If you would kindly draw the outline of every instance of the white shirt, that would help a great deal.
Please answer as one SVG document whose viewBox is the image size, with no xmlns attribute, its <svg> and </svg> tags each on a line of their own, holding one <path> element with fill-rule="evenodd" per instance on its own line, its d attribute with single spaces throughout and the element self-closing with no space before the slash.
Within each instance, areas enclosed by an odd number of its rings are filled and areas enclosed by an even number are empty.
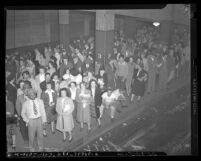
<svg viewBox="0 0 201 161">
<path fill-rule="evenodd" d="M 107 92 L 106 92 L 102 94 L 102 98 L 105 102 L 110 103 L 114 101 L 115 99 L 116 101 L 116 96 L 112 93 L 109 97 L 108 94 Z"/>
<path fill-rule="evenodd" d="M 23 94 L 23 92 L 21 88 L 20 87 L 17 91 L 17 98 L 18 96 Z"/>
<path fill-rule="evenodd" d="M 42 100 L 37 98 L 34 101 L 34 102 L 36 106 L 37 114 L 35 115 L 34 113 L 33 100 L 31 100 L 29 99 L 22 104 L 22 108 L 21 115 L 23 119 L 26 123 L 28 123 L 30 119 L 34 119 L 40 117 L 42 117 L 42 122 L 44 122 L 42 123 L 47 122 L 45 109 L 44 108 L 44 104 Z"/>
<path fill-rule="evenodd" d="M 71 79 L 72 79 L 72 75 L 70 74 L 64 74 L 63 77 L 64 80 Z"/>
<path fill-rule="evenodd" d="M 104 85 L 104 83 L 103 78 L 99 78 L 98 80 L 98 84 L 103 85 Z"/>
<path fill-rule="evenodd" d="M 76 96 L 76 87 L 75 89 L 71 89 L 70 87 L 71 95 L 71 99 L 74 100 L 75 100 Z"/>
<path fill-rule="evenodd" d="M 75 76 L 75 81 L 78 85 L 79 84 L 82 82 L 82 75 L 81 74 L 77 74 L 79 75 Z"/>
<path fill-rule="evenodd" d="M 40 83 L 44 81 L 45 81 L 45 74 L 41 74 L 43 75 L 39 74 L 39 77 Z"/>
<path fill-rule="evenodd" d="M 45 93 L 47 93 L 49 96 L 49 103 L 52 102 L 53 102 L 53 97 L 52 93 L 53 93 L 55 92 L 51 89 L 52 90 L 46 90 Z"/>
</svg>

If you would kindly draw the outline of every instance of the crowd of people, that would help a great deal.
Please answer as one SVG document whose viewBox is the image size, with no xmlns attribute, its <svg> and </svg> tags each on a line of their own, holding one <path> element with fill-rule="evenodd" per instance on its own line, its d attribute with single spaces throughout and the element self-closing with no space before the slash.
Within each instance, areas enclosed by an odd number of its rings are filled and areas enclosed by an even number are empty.
<svg viewBox="0 0 201 161">
<path fill-rule="evenodd" d="M 108 55 L 109 63 L 109 67 L 107 67 L 108 77 L 112 81 L 108 82 L 110 86 L 115 85 L 114 81 L 115 79 L 119 88 L 126 91 L 127 95 L 131 95 L 131 102 L 135 96 L 139 97 L 136 99 L 139 101 L 146 91 L 147 93 L 151 93 L 157 90 L 156 85 L 157 81 L 159 85 L 159 89 L 167 89 L 167 84 L 178 77 L 185 66 L 188 74 L 190 71 L 190 39 L 189 34 L 186 29 L 183 31 L 183 35 L 188 35 L 181 37 L 180 31 L 174 32 L 171 39 L 176 41 L 171 41 L 168 45 L 160 41 L 160 31 L 157 27 L 145 26 L 136 31 L 133 39 L 126 37 L 123 31 L 115 32 L 114 43 L 114 52 L 109 54 Z M 178 42 L 178 36 L 181 39 Z"/>
<path fill-rule="evenodd" d="M 44 148 L 43 141 L 43 137 L 49 136 L 46 132 L 47 128 L 50 128 L 52 133 L 55 134 L 55 129 L 63 133 L 63 141 L 66 141 L 66 134 L 68 131 L 69 141 L 73 138 L 73 130 L 75 126 L 75 122 L 79 123 L 81 132 L 86 122 L 88 131 L 91 131 L 92 118 L 96 118 L 99 128 L 101 125 L 101 120 L 106 109 L 112 122 L 115 117 L 116 109 L 119 104 L 117 100 L 121 97 L 126 98 L 131 102 L 137 97 L 138 103 L 147 91 L 148 95 L 156 91 L 157 78 L 160 90 L 166 89 L 171 81 L 179 76 L 179 71 L 186 64 L 188 71 L 190 67 L 190 42 L 185 46 L 180 42 L 169 45 L 158 43 L 159 31 L 152 27 L 145 26 L 137 31 L 133 39 L 126 37 L 123 31 L 115 32 L 113 53 L 108 53 L 108 64 L 103 65 L 95 60 L 94 37 L 89 37 L 74 39 L 68 44 L 68 48 L 65 50 L 62 44 L 54 46 L 49 45 L 45 46 L 43 50 L 36 49 L 23 53 L 16 52 L 10 55 L 6 55 L 6 93 L 8 106 L 13 105 L 14 111 L 7 109 L 7 114 L 13 113 L 18 116 L 20 131 L 26 146 L 29 146 L 30 151 L 34 151 L 34 139 L 36 132 L 38 144 L 40 150 Z M 15 149 L 15 138 L 12 145 Z"/>
</svg>

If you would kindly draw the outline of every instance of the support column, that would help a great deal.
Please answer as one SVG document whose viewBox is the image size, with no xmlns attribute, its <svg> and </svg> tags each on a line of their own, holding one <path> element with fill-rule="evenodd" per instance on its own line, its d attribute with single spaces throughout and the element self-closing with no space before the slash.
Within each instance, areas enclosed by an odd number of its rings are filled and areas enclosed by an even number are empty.
<svg viewBox="0 0 201 161">
<path fill-rule="evenodd" d="M 66 48 L 67 48 L 69 41 L 69 10 L 59 10 L 59 38 L 60 44 L 63 44 L 65 49 Z"/>
<path fill-rule="evenodd" d="M 55 10 L 48 10 L 46 11 L 45 9 L 44 13 L 45 15 L 44 19 L 46 26 L 46 33 L 48 36 L 49 41 L 52 42 L 58 42 L 59 40 L 59 30 L 58 23 L 54 23 L 57 22 L 58 22 L 58 12 Z"/>
<path fill-rule="evenodd" d="M 90 34 L 90 30 L 89 32 L 90 28 L 90 19 L 86 16 L 85 15 L 84 24 L 84 35 L 87 36 Z"/>
<path fill-rule="evenodd" d="M 163 21 L 162 20 L 161 24 L 160 28 L 161 26 L 160 31 L 161 29 L 160 34 L 160 41 L 163 42 L 163 43 L 168 45 L 170 43 L 170 39 L 173 31 L 173 22 L 171 21 L 165 21 L 167 20 Z"/>
<path fill-rule="evenodd" d="M 108 54 L 113 52 L 113 48 L 114 30 L 114 14 L 110 13 L 105 10 L 98 10 L 96 13 L 96 60 L 102 64 L 103 62 L 104 66 L 107 62 L 108 60 Z M 101 58 L 99 57 L 99 53 L 101 54 Z"/>
</svg>

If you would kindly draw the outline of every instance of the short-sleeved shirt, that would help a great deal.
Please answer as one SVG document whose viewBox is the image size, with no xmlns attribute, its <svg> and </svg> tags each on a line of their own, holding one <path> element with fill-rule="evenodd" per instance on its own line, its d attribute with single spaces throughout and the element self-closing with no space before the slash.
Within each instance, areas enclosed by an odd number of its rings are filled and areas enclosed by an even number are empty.
<svg viewBox="0 0 201 161">
<path fill-rule="evenodd" d="M 108 93 L 106 92 L 102 94 L 102 99 L 106 101 L 108 103 L 112 103 L 115 99 L 116 101 L 116 96 L 112 94 L 109 96 L 108 97 Z"/>
</svg>

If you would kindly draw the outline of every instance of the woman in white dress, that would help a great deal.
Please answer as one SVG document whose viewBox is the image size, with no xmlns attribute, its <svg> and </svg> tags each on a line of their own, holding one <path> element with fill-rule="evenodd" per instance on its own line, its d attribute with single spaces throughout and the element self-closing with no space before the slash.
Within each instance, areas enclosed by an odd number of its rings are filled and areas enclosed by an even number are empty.
<svg viewBox="0 0 201 161">
<path fill-rule="evenodd" d="M 63 141 L 66 141 L 66 132 L 70 133 L 69 134 L 69 141 L 73 140 L 72 139 L 72 130 L 74 127 L 74 122 L 73 118 L 72 113 L 74 109 L 74 105 L 73 100 L 68 96 L 70 95 L 66 88 L 60 90 L 60 96 L 57 100 L 56 106 L 56 110 L 58 114 L 56 129 L 62 132 L 63 134 Z"/>
</svg>

